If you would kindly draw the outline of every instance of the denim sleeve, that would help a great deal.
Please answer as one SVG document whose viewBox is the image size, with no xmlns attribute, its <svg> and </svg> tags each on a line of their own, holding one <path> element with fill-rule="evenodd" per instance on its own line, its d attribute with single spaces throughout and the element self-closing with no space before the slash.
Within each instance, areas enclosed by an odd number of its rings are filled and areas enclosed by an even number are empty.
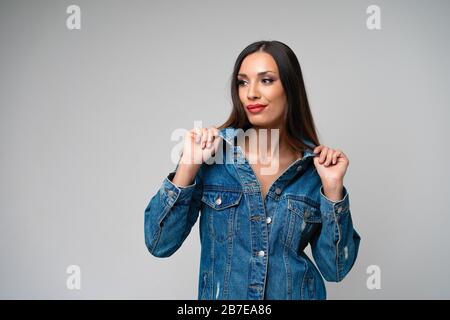
<svg viewBox="0 0 450 320">
<path fill-rule="evenodd" d="M 322 220 L 322 225 L 320 231 L 311 240 L 311 251 L 317 265 L 325 280 L 333 282 L 339 282 L 346 276 L 353 266 L 356 260 L 358 252 L 360 240 L 360 236 L 353 227 L 349 202 L 349 196 L 347 190 L 344 185 L 343 192 L 343 199 L 338 201 L 333 201 L 326 197 L 323 192 L 323 186 L 320 187 L 320 208 Z"/>
<path fill-rule="evenodd" d="M 165 178 L 161 186 L 157 192 L 151 199 L 145 210 L 144 219 L 144 227 L 145 243 L 150 253 L 157 257 L 169 257 L 180 247 L 190 232 L 198 217 L 201 203 L 202 188 L 201 169 L 198 172 L 192 184 L 184 187 L 176 186 L 172 181 L 178 167 L 179 166 Z"/>
</svg>

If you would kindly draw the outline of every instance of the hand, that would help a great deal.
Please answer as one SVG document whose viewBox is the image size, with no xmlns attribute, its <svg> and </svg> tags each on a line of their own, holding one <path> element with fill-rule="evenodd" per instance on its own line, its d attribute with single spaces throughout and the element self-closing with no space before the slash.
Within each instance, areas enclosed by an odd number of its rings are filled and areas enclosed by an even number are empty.
<svg viewBox="0 0 450 320">
<path fill-rule="evenodd" d="M 314 157 L 314 164 L 321 179 L 324 186 L 336 186 L 342 184 L 349 162 L 348 158 L 342 151 L 337 149 L 333 149 L 323 145 L 318 145 L 312 152 L 319 154 Z"/>
<path fill-rule="evenodd" d="M 184 141 L 184 145 L 180 163 L 192 165 L 198 167 L 209 159 L 215 155 L 221 139 L 218 135 L 219 132 L 217 128 L 213 127 L 207 128 L 196 128 L 192 129 L 186 133 Z"/>
</svg>

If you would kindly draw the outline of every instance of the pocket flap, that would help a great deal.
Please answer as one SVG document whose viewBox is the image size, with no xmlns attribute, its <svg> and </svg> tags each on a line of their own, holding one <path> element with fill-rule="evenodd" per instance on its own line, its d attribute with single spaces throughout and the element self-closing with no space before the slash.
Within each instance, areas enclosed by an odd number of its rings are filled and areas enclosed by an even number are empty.
<svg viewBox="0 0 450 320">
<path fill-rule="evenodd" d="M 291 198 L 288 198 L 288 209 L 294 213 L 298 215 L 306 222 L 316 223 L 320 223 L 321 221 L 321 214 L 319 209 L 312 206 L 300 200 Z"/>
<path fill-rule="evenodd" d="M 238 204 L 242 196 L 242 192 L 232 191 L 224 191 L 208 190 L 204 190 L 201 200 L 203 202 L 214 209 L 221 210 Z"/>
</svg>

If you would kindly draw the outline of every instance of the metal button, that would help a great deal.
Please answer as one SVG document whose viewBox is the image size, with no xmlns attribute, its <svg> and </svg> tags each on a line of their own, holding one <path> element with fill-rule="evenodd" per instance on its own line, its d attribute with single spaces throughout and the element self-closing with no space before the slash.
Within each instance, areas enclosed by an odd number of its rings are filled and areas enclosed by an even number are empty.
<svg viewBox="0 0 450 320">
<path fill-rule="evenodd" d="M 263 257 L 265 254 L 265 252 L 261 250 L 261 251 L 258 252 L 258 256 L 261 257 Z"/>
<path fill-rule="evenodd" d="M 215 201 L 216 204 L 219 205 L 222 203 L 222 202 L 220 197 L 218 197 Z"/>
<path fill-rule="evenodd" d="M 309 218 L 311 215 L 310 211 L 305 211 L 304 216 L 305 218 Z"/>
<path fill-rule="evenodd" d="M 171 190 L 169 190 L 168 193 L 169 197 L 172 197 L 174 194 L 175 193 Z"/>
<path fill-rule="evenodd" d="M 281 194 L 281 190 L 282 191 L 278 186 L 275 190 L 275 192 L 277 195 Z"/>
<path fill-rule="evenodd" d="M 299 171 L 301 171 L 302 170 L 302 166 L 300 165 L 299 165 L 296 170 Z"/>
<path fill-rule="evenodd" d="M 338 207 L 337 212 L 340 213 L 341 213 L 342 209 L 342 207 Z"/>
<path fill-rule="evenodd" d="M 270 224 L 272 220 L 271 217 L 267 217 L 266 219 L 266 223 L 269 224 Z"/>
</svg>

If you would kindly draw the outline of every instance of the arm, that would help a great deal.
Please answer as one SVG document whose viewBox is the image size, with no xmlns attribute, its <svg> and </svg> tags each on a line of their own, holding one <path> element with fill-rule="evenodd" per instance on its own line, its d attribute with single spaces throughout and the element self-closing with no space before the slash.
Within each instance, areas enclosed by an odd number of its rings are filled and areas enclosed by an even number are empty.
<svg viewBox="0 0 450 320">
<path fill-rule="evenodd" d="M 328 281 L 338 282 L 342 280 L 352 268 L 356 259 L 358 253 L 360 238 L 359 234 L 354 230 L 350 211 L 349 200 L 349 196 L 346 188 L 342 186 L 341 191 L 336 194 L 343 194 L 341 200 L 335 201 L 329 198 L 324 194 L 334 195 L 334 191 L 328 191 L 324 193 L 323 185 L 320 189 L 320 208 L 322 220 L 322 226 L 319 232 L 311 238 L 311 250 L 315 261 L 324 278 Z"/>
<path fill-rule="evenodd" d="M 200 166 L 195 167 L 179 163 L 174 171 L 169 174 L 164 180 L 158 192 L 153 196 L 145 210 L 144 225 L 145 242 L 148 249 L 151 254 L 157 257 L 167 257 L 172 255 L 182 244 L 190 232 L 198 217 L 201 204 L 200 200 L 202 193 L 202 183 Z"/>
</svg>

